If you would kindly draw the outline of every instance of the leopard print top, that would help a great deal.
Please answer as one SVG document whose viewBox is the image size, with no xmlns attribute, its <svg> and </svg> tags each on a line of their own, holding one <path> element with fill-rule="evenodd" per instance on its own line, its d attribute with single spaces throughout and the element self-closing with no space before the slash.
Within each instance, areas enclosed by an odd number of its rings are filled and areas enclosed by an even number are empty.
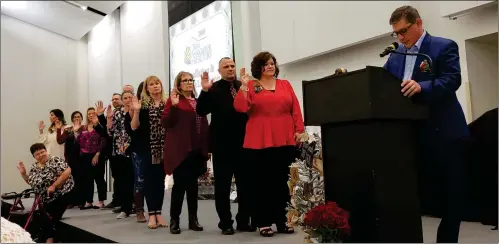
<svg viewBox="0 0 499 244">
<path fill-rule="evenodd" d="M 35 162 L 32 166 L 29 173 L 28 178 L 28 182 L 36 194 L 39 194 L 43 196 L 47 196 L 47 190 L 69 166 L 62 158 L 54 156 L 49 156 L 49 158 L 45 165 L 41 165 Z M 69 192 L 73 189 L 74 185 L 74 181 L 71 174 L 62 187 L 56 190 L 50 198 L 42 197 L 44 202 L 51 202 L 61 196 Z"/>
</svg>

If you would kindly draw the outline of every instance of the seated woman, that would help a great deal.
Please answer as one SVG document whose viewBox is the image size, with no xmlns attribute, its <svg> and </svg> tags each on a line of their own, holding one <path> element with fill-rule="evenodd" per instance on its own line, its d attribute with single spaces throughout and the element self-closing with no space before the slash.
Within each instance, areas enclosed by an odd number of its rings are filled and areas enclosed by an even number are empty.
<svg viewBox="0 0 499 244">
<path fill-rule="evenodd" d="M 25 181 L 29 184 L 36 194 L 41 195 L 45 210 L 51 217 L 47 224 L 43 225 L 45 229 L 46 243 L 53 243 L 57 226 L 65 211 L 68 204 L 68 196 L 74 186 L 74 182 L 71 174 L 71 170 L 66 162 L 60 157 L 49 155 L 44 144 L 40 143 L 35 143 L 30 147 L 30 151 L 36 161 L 32 166 L 28 175 L 22 161 L 18 163 L 18 170 Z"/>
</svg>

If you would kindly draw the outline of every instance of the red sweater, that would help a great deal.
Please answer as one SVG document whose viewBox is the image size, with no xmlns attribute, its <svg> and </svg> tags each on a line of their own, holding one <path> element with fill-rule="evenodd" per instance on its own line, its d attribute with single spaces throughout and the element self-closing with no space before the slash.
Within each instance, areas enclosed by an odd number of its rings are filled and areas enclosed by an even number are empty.
<svg viewBox="0 0 499 244">
<path fill-rule="evenodd" d="M 171 99 L 169 97 L 165 106 L 161 121 L 163 126 L 166 130 L 164 149 L 164 167 L 166 175 L 171 175 L 174 171 L 186 158 L 191 151 L 200 149 L 202 156 L 206 158 L 205 164 L 208 159 L 209 128 L 207 119 L 204 115 L 197 125 L 197 115 L 195 109 L 191 106 L 186 98 L 180 96 L 179 104 L 175 107 L 172 106 Z M 198 134 L 197 127 L 199 126 L 200 131 Z"/>
<path fill-rule="evenodd" d="M 291 145 L 296 145 L 294 134 L 304 132 L 304 124 L 299 103 L 292 87 L 288 81 L 276 79 L 275 91 L 268 91 L 263 89 L 257 93 L 253 85 L 255 81 L 249 81 L 248 85 L 247 100 L 241 90 L 237 94 L 234 101 L 234 108 L 239 112 L 246 112 L 249 117 L 246 127 L 246 131 L 243 148 L 258 149 Z"/>
</svg>

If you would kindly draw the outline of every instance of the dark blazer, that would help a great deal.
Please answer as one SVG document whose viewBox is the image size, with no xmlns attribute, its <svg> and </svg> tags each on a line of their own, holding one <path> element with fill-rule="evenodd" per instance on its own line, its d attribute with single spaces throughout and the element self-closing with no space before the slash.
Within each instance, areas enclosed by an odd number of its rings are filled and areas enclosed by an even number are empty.
<svg viewBox="0 0 499 244">
<path fill-rule="evenodd" d="M 212 87 L 206 92 L 202 91 L 199 96 L 196 111 L 201 116 L 205 116 L 211 113 L 210 132 L 210 152 L 231 151 L 235 149 L 241 149 L 243 145 L 248 117 L 246 113 L 239 113 L 234 108 L 234 99 L 231 94 L 229 81 L 224 80 L 220 80 L 213 83 Z M 234 85 L 237 92 L 241 85 L 241 81 L 235 80 Z"/>
<path fill-rule="evenodd" d="M 200 153 L 203 158 L 205 165 L 208 158 L 209 130 L 207 118 L 202 116 L 200 127 L 200 134 L 197 133 L 196 116 L 196 112 L 187 99 L 180 95 L 178 106 L 172 106 L 171 98 L 168 98 L 162 117 L 161 122 L 166 130 L 164 150 L 164 165 L 166 174 L 170 175 L 180 163 L 186 159 L 188 155 L 192 152 Z"/>
<path fill-rule="evenodd" d="M 424 142 L 434 142 L 436 138 L 440 141 L 449 141 L 464 138 L 469 135 L 469 131 L 462 108 L 457 98 L 456 93 L 461 84 L 461 74 L 459 56 L 459 52 L 457 43 L 449 39 L 432 36 L 427 32 L 419 52 L 426 54 L 431 57 L 433 61 L 434 79 L 434 86 L 431 85 L 432 78 L 429 72 L 422 72 L 419 67 L 424 59 L 423 57 L 417 57 L 413 73 L 412 79 L 419 83 L 422 89 L 420 93 L 413 96 L 414 101 L 422 103 L 428 104 L 430 109 L 430 120 L 422 125 L 421 135 Z M 383 67 L 400 79 L 403 79 L 406 56 L 392 53 Z M 396 51 L 405 52 L 403 45 L 400 45 Z"/>
</svg>

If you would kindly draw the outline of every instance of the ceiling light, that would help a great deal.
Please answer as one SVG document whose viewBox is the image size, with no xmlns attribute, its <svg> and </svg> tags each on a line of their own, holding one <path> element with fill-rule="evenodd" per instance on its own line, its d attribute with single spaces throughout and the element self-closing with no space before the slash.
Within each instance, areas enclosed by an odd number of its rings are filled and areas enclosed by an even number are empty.
<svg viewBox="0 0 499 244">
<path fill-rule="evenodd" d="M 88 7 L 77 2 L 73 1 L 63 1 L 71 5 L 79 8 L 85 11 L 86 11 Z"/>
<path fill-rule="evenodd" d="M 2 8 L 17 9 L 25 9 L 27 6 L 27 1 L 1 1 L 1 6 Z"/>
<path fill-rule="evenodd" d="M 81 6 L 80 8 L 83 10 L 87 10 L 87 6 Z"/>
</svg>

